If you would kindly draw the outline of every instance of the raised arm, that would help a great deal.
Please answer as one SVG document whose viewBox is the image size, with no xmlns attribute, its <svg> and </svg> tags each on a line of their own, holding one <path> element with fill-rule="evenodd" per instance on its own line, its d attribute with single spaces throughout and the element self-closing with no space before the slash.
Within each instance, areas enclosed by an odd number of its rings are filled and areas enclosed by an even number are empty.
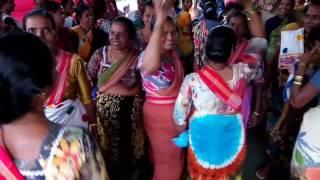
<svg viewBox="0 0 320 180">
<path fill-rule="evenodd" d="M 252 0 L 242 0 L 241 3 L 244 6 L 245 10 L 248 14 L 250 20 L 249 21 L 249 29 L 251 34 L 253 38 L 266 38 L 266 35 L 264 26 L 261 18 L 259 14 L 253 9 L 253 5 Z"/>
<path fill-rule="evenodd" d="M 142 69 L 145 73 L 149 74 L 153 74 L 155 72 L 160 68 L 161 56 L 161 41 L 162 31 L 163 25 L 172 7 L 172 2 L 169 0 L 156 0 L 154 1 L 155 5 L 156 21 L 153 30 L 149 43 L 145 51 L 143 59 Z"/>
</svg>

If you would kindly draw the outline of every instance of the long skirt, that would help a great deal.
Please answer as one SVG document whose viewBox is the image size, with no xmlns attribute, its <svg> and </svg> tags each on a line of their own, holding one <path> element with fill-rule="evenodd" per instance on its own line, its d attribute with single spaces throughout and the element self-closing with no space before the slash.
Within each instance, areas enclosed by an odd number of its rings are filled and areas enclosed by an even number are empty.
<svg viewBox="0 0 320 180">
<path fill-rule="evenodd" d="M 149 102 L 145 102 L 143 108 L 144 126 L 148 137 L 150 141 L 151 149 L 151 154 L 153 159 L 154 167 L 154 173 L 153 180 L 179 180 L 181 177 L 184 162 L 183 161 L 183 154 L 182 149 L 178 148 L 173 144 L 172 139 L 178 136 L 178 132 L 175 126 L 173 118 L 173 114 L 174 104 L 153 104 Z"/>
<path fill-rule="evenodd" d="M 135 170 L 137 172 L 137 166 L 145 152 L 145 135 L 142 123 L 142 110 L 143 98 L 139 95 L 132 96 L 110 95 L 106 95 L 98 94 L 97 99 L 98 142 L 105 160 L 108 172 L 111 180 L 115 180 L 130 179 Z"/>
</svg>

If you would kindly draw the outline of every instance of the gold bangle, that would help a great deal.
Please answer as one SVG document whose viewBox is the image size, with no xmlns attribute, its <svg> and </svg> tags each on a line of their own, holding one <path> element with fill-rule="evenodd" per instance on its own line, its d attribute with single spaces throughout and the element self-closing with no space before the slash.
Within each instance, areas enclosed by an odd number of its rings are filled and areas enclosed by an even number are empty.
<svg viewBox="0 0 320 180">
<path fill-rule="evenodd" d="M 300 82 L 296 81 L 295 80 L 293 84 L 296 85 L 302 86 L 301 85 L 303 84 Z"/>
<path fill-rule="evenodd" d="M 306 63 L 303 62 L 299 62 L 299 66 L 304 67 L 306 66 Z"/>
</svg>

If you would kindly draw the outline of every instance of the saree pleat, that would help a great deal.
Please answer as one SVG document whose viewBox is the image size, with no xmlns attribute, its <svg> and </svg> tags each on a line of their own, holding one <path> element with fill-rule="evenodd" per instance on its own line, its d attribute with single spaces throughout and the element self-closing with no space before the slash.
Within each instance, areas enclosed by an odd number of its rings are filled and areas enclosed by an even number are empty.
<svg viewBox="0 0 320 180">
<path fill-rule="evenodd" d="M 173 108 L 174 104 L 153 104 L 149 102 L 145 102 L 143 108 L 144 124 L 151 146 L 151 150 L 155 166 L 153 180 L 179 180 L 181 177 L 184 162 L 183 159 L 183 150 L 174 145 L 171 139 L 177 136 L 178 132 L 174 125 L 173 114 Z"/>
</svg>

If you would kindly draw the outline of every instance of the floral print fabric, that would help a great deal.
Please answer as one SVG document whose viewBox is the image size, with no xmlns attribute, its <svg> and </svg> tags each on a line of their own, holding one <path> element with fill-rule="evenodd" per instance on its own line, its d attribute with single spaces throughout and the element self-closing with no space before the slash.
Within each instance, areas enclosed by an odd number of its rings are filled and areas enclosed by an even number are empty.
<svg viewBox="0 0 320 180">
<path fill-rule="evenodd" d="M 304 115 L 300 130 L 296 140 L 292 157 L 291 168 L 291 174 L 293 178 L 298 178 L 303 180 L 306 179 L 311 180 L 316 179 L 320 179 L 320 149 L 319 132 L 320 120 L 319 122 L 320 110 L 319 104 L 317 107 L 311 109 L 307 112 Z M 311 79 L 309 83 L 315 88 L 320 89 L 320 70 L 318 70 Z"/>
<path fill-rule="evenodd" d="M 319 131 L 320 121 L 319 123 L 320 110 L 320 106 L 319 106 L 309 110 L 309 111 L 304 114 L 304 116 L 300 131 L 296 140 L 296 141 L 292 157 L 291 168 L 291 174 L 292 178 L 297 178 L 303 180 L 315 180 L 320 178 L 320 150 Z"/>
<path fill-rule="evenodd" d="M 174 115 L 175 123 L 180 126 L 186 125 L 187 123 L 186 121 L 190 111 L 191 113 L 191 108 L 194 108 L 194 112 L 191 117 L 196 117 L 208 114 L 230 114 L 234 110 L 229 106 L 227 105 L 217 97 L 201 79 L 197 73 L 191 73 L 193 74 L 187 75 L 181 87 L 180 92 L 176 101 Z M 233 79 L 227 82 L 227 83 L 232 90 L 237 84 L 239 80 L 243 78 L 249 81 L 255 79 L 260 77 L 258 76 L 252 76 L 256 73 L 254 68 L 250 69 L 248 65 L 240 63 L 233 66 Z"/>
<path fill-rule="evenodd" d="M 190 118 L 200 116 L 208 114 L 230 114 L 232 111 L 229 106 L 222 102 L 208 87 L 200 78 L 197 73 L 191 73 L 185 77 L 184 81 L 180 89 L 180 92 L 176 101 L 174 115 L 175 123 L 180 126 L 186 125 L 187 124 L 186 120 L 193 107 L 192 117 L 188 117 Z M 261 38 L 254 38 L 250 40 L 250 41 L 244 57 L 251 60 L 253 62 L 233 64 L 233 79 L 227 82 L 227 83 L 232 90 L 237 86 L 239 79 L 244 79 L 248 81 L 256 81 L 262 78 L 263 73 L 262 58 L 263 53 L 267 47 L 267 43 L 265 39 Z"/>
<path fill-rule="evenodd" d="M 88 134 L 82 129 L 74 127 L 65 127 L 51 122 L 48 136 L 42 146 L 39 157 L 35 160 L 31 161 L 14 160 L 22 175 L 28 180 L 39 179 L 46 179 L 50 180 L 57 179 L 61 180 L 76 179 L 109 179 L 102 156 L 97 146 Z"/>
</svg>

